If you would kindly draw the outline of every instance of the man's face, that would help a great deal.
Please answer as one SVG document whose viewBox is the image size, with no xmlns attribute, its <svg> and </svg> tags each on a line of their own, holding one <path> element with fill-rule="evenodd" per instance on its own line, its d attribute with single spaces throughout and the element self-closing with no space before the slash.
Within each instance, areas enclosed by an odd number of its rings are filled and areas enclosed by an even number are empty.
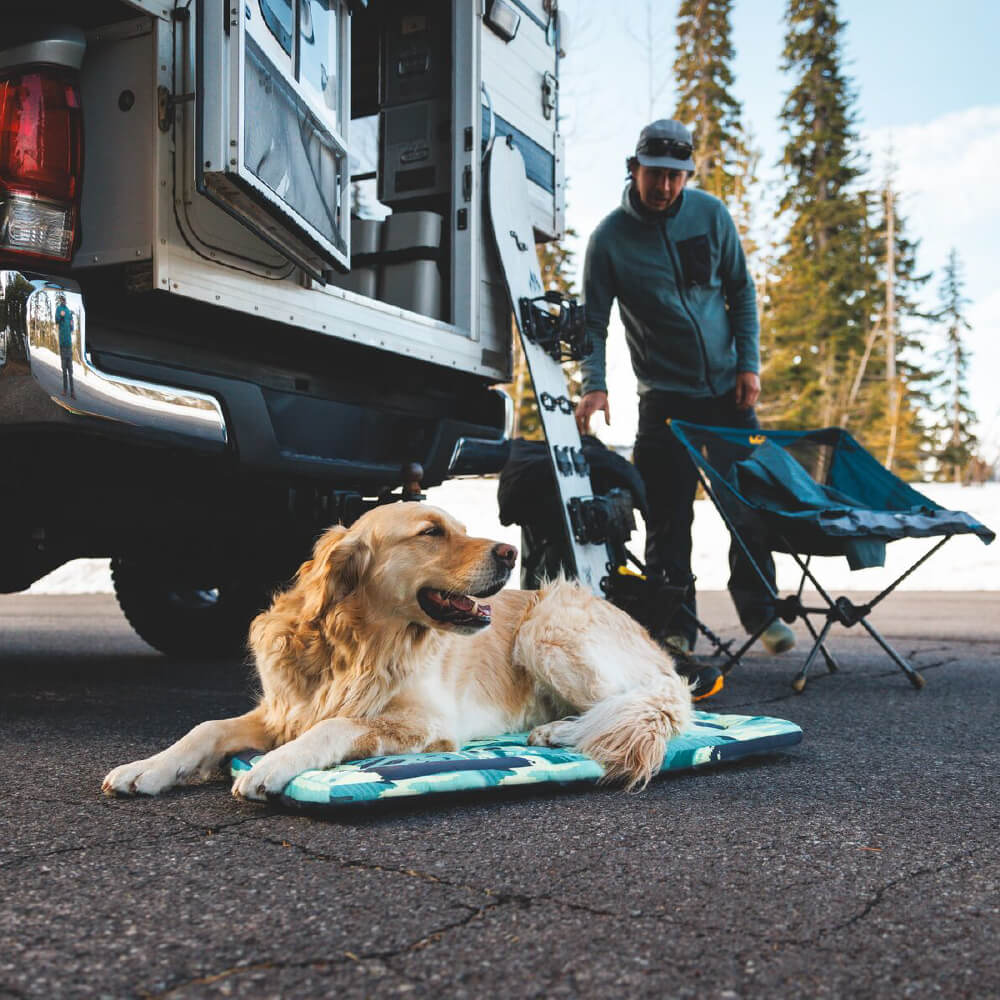
<svg viewBox="0 0 1000 1000">
<path fill-rule="evenodd" d="M 687 171 L 657 167 L 650 167 L 637 164 L 632 167 L 632 176 L 642 204 L 651 211 L 658 212 L 665 211 L 680 195 L 686 183 L 688 175 Z"/>
</svg>

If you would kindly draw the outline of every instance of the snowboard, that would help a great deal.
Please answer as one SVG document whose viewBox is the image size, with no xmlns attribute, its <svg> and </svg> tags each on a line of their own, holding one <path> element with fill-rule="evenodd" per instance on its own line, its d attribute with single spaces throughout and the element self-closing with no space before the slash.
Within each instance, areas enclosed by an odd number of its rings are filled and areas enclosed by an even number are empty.
<svg viewBox="0 0 1000 1000">
<path fill-rule="evenodd" d="M 559 496 L 565 539 L 564 562 L 580 582 L 602 597 L 601 581 L 609 574 L 609 552 L 599 524 L 594 524 L 594 509 L 588 502 L 593 495 L 588 463 L 585 458 L 561 361 L 584 355 L 583 309 L 574 302 L 544 289 L 529 212 L 529 188 L 521 153 L 509 143 L 497 141 L 491 151 L 488 164 L 488 205 L 496 249 L 532 382 Z"/>
</svg>

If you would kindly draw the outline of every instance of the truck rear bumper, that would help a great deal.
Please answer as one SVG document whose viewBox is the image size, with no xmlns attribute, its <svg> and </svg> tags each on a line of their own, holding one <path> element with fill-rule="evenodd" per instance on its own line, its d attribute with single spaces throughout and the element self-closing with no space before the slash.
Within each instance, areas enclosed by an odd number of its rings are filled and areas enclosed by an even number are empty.
<svg viewBox="0 0 1000 1000">
<path fill-rule="evenodd" d="M 51 418 L 63 423 L 66 417 L 99 418 L 132 429 L 164 433 L 204 443 L 226 445 L 229 437 L 222 407 L 214 396 L 189 389 L 102 372 L 87 350 L 85 309 L 79 286 L 71 280 L 43 276 L 16 270 L 0 270 L 0 387 L 7 378 L 30 377 L 40 391 L 31 395 L 46 397 L 50 413 L 39 412 L 39 406 L 32 406 L 31 420 Z"/>
</svg>

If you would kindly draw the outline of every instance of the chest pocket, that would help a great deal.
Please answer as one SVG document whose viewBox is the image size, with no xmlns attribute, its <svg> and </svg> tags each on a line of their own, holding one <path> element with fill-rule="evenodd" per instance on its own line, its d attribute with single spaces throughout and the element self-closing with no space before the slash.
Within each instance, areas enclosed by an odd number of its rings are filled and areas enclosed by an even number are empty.
<svg viewBox="0 0 1000 1000">
<path fill-rule="evenodd" d="M 685 287 L 708 285 L 712 277 L 712 258 L 709 240 L 707 234 L 702 234 L 680 241 L 676 245 L 682 268 Z"/>
</svg>

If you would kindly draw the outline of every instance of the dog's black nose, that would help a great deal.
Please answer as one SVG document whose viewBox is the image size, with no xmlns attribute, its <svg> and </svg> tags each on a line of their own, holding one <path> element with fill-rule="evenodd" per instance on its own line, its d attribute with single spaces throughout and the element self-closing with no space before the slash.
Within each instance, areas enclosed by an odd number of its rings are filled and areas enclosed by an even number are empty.
<svg viewBox="0 0 1000 1000">
<path fill-rule="evenodd" d="M 514 567 L 517 557 L 517 549 L 515 546 L 503 543 L 499 543 L 494 546 L 493 553 L 498 562 L 510 569 Z"/>
</svg>

